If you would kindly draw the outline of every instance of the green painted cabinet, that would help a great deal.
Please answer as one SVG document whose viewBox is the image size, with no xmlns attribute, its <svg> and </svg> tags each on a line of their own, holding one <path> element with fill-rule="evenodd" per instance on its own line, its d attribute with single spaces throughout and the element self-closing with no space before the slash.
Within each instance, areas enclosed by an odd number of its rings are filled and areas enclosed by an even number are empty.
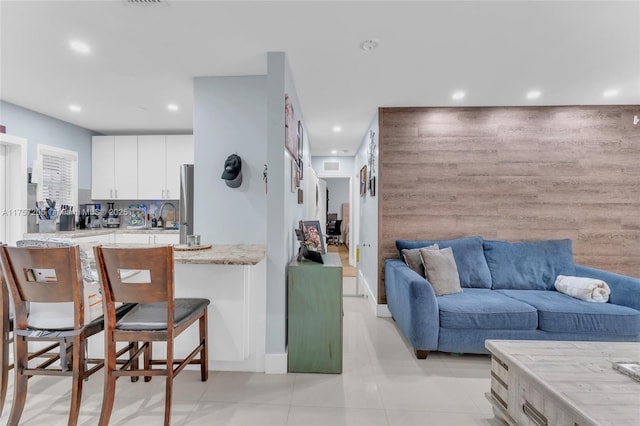
<svg viewBox="0 0 640 426">
<path fill-rule="evenodd" d="M 342 373 L 343 315 L 342 265 L 339 256 L 333 252 L 323 255 L 324 265 L 306 260 L 290 262 L 288 270 L 288 372 L 335 373 Z"/>
</svg>

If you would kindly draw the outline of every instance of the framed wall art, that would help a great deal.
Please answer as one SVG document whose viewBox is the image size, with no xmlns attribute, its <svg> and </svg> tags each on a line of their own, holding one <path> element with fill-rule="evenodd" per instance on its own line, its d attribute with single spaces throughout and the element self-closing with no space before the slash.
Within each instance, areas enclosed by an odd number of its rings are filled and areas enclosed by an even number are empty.
<svg viewBox="0 0 640 426">
<path fill-rule="evenodd" d="M 367 167 L 365 164 L 360 170 L 360 193 L 361 197 L 366 195 L 367 187 L 367 181 L 368 177 L 367 174 Z"/>
<path fill-rule="evenodd" d="M 302 165 L 304 150 L 304 135 L 303 127 L 301 121 L 298 121 L 297 126 L 297 156 L 298 164 L 301 170 L 300 180 L 302 180 Z"/>
<path fill-rule="evenodd" d="M 291 162 L 291 191 L 292 193 L 296 193 L 298 188 L 300 187 L 300 176 L 299 169 L 298 165 L 296 161 L 292 159 Z"/>
<path fill-rule="evenodd" d="M 298 122 L 296 119 L 293 107 L 290 100 L 289 96 L 285 94 L 285 147 L 296 163 L 298 160 Z"/>
<path fill-rule="evenodd" d="M 322 229 L 319 221 L 316 220 L 312 221 L 303 221 L 303 226 L 305 245 L 309 251 L 314 251 L 322 254 L 326 253 L 325 241 L 322 233 Z"/>
</svg>

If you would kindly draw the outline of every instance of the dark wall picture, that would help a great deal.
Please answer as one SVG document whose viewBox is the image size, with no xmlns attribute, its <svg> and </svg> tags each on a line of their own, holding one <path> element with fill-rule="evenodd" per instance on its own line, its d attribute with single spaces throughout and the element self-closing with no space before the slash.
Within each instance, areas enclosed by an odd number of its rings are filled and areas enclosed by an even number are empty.
<svg viewBox="0 0 640 426">
<path fill-rule="evenodd" d="M 367 167 L 366 165 L 361 168 L 360 173 L 360 193 L 361 197 L 366 195 L 367 187 Z"/>
</svg>

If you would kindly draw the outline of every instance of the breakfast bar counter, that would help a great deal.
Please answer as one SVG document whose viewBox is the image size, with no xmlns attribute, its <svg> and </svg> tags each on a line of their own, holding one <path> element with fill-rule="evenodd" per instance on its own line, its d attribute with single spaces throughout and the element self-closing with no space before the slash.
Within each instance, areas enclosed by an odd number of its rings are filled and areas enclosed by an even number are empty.
<svg viewBox="0 0 640 426">
<path fill-rule="evenodd" d="M 174 250 L 175 297 L 207 298 L 212 302 L 208 308 L 209 370 L 265 372 L 266 278 L 266 245 L 214 244 L 211 248 L 194 250 Z M 148 247 L 154 243 L 118 242 L 121 233 L 116 233 L 116 242 L 104 238 L 114 236 L 113 232 L 104 234 L 91 231 L 89 235 L 80 235 L 75 231 L 76 238 L 69 238 L 68 233 L 26 234 L 24 238 L 66 238 L 76 242 L 87 254 L 94 267 L 93 246 L 100 244 L 111 247 Z M 177 358 L 189 355 L 181 352 L 181 347 L 192 347 L 191 342 L 198 339 L 197 328 L 187 330 L 176 339 L 175 349 Z M 100 355 L 103 345 L 102 339 L 90 339 L 89 351 Z M 154 350 L 161 354 L 166 348 L 161 344 L 154 344 Z M 154 237 L 167 231 L 156 231 Z M 190 344 L 180 344 L 181 340 Z"/>
<path fill-rule="evenodd" d="M 174 262 L 177 264 L 208 264 L 231 265 L 255 265 L 262 261 L 266 255 L 266 247 L 263 245 L 213 245 L 211 248 L 202 250 L 174 250 Z"/>
</svg>

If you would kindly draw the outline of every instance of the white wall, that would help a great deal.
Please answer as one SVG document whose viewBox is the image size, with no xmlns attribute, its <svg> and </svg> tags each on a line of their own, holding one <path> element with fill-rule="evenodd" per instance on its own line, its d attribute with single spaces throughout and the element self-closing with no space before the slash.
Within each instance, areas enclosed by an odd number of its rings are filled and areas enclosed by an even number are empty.
<svg viewBox="0 0 640 426">
<path fill-rule="evenodd" d="M 291 157 L 285 147 L 285 93 L 289 96 L 297 119 L 301 121 L 305 129 L 303 113 L 297 95 L 294 82 L 284 52 L 267 52 L 267 124 L 268 146 L 267 150 L 269 194 L 267 204 L 267 215 L 268 219 L 267 234 L 267 337 L 266 347 L 267 359 L 267 373 L 270 369 L 271 359 L 286 361 L 286 310 L 287 266 L 296 254 L 299 245 L 295 235 L 295 229 L 303 218 L 305 210 L 304 204 L 297 204 L 298 194 L 291 191 Z M 310 163 L 309 146 L 305 131 L 304 136 L 303 180 L 300 185 L 304 189 Z M 310 194 L 304 194 L 304 199 L 308 202 Z"/>
<path fill-rule="evenodd" d="M 263 179 L 263 170 L 267 160 L 267 76 L 238 76 L 234 77 L 199 77 L 194 79 L 194 232 L 201 235 L 203 243 L 224 244 L 267 244 L 267 196 Z M 242 185 L 238 188 L 229 188 L 221 178 L 226 157 L 235 153 L 242 157 Z"/>
<path fill-rule="evenodd" d="M 327 177 L 340 177 L 351 176 L 354 169 L 354 156 L 313 156 L 311 160 L 312 161 L 312 165 L 318 176 L 322 178 Z M 326 171 L 322 168 L 325 161 L 330 162 L 338 162 L 340 165 L 338 171 Z"/>
<path fill-rule="evenodd" d="M 360 196 L 360 186 L 359 175 L 361 167 L 366 165 L 369 171 L 369 160 L 368 156 L 370 140 L 369 133 L 371 129 L 375 132 L 376 150 L 374 155 L 378 158 L 377 146 L 378 136 L 378 117 L 377 113 L 366 132 L 355 157 L 355 176 L 353 188 L 356 200 L 354 214 L 357 218 L 359 231 L 357 243 L 360 251 L 358 266 L 358 277 L 371 295 L 373 304 L 377 301 L 378 269 L 378 193 L 376 187 L 376 196 L 372 197 L 367 189 L 366 196 Z M 377 161 L 374 174 L 377 178 Z"/>
<path fill-rule="evenodd" d="M 72 124 L 4 101 L 0 101 L 0 110 L 1 124 L 6 126 L 7 134 L 27 139 L 27 166 L 31 167 L 36 156 L 36 145 L 43 144 L 78 152 L 78 189 L 90 189 L 91 185 L 91 136 L 99 134 L 90 130 Z"/>
<path fill-rule="evenodd" d="M 317 220 L 321 221 L 321 214 L 324 208 L 318 203 L 319 198 L 318 187 L 319 180 L 313 167 L 307 167 L 305 171 L 304 182 L 303 186 L 305 191 L 304 196 L 305 200 L 304 205 L 304 220 Z"/>
<path fill-rule="evenodd" d="M 329 197 L 329 209 L 328 213 L 337 213 L 340 220 L 345 220 L 342 216 L 342 203 L 349 203 L 349 193 L 350 189 L 349 184 L 349 178 L 332 178 L 326 177 L 322 179 L 326 181 Z"/>
<path fill-rule="evenodd" d="M 298 244 L 294 231 L 305 210 L 305 204 L 298 204 L 298 193 L 291 191 L 291 157 L 285 147 L 285 93 L 290 97 L 297 119 L 305 123 L 285 54 L 281 52 L 268 52 L 267 57 L 267 76 L 199 77 L 194 82 L 195 202 L 195 231 L 202 235 L 203 242 L 220 243 L 261 243 L 267 245 L 267 264 L 266 349 L 265 368 L 267 372 L 286 372 L 286 358 L 287 266 L 297 252 Z M 243 158 L 243 185 L 237 189 L 228 188 L 221 178 L 225 157 L 236 152 Z M 302 188 L 306 188 L 306 181 L 310 168 L 309 143 L 304 131 L 304 166 Z M 264 164 L 268 164 L 268 195 L 263 180 Z M 305 202 L 311 194 L 304 194 Z"/>
</svg>

